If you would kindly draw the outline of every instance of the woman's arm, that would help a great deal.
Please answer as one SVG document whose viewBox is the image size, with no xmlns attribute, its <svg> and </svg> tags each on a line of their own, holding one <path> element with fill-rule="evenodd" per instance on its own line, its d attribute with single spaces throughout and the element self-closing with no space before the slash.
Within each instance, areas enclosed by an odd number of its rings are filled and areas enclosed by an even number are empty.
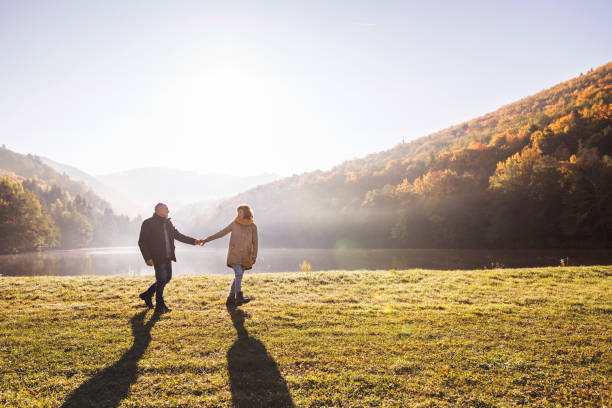
<svg viewBox="0 0 612 408">
<path fill-rule="evenodd" d="M 253 232 L 252 236 L 253 252 L 253 258 L 256 258 L 258 253 L 258 236 L 257 229 L 256 225 L 253 224 Z"/>
<path fill-rule="evenodd" d="M 206 238 L 204 241 L 206 243 L 222 237 L 226 235 L 231 232 L 233 222 L 226 227 L 220 231 Z"/>
</svg>

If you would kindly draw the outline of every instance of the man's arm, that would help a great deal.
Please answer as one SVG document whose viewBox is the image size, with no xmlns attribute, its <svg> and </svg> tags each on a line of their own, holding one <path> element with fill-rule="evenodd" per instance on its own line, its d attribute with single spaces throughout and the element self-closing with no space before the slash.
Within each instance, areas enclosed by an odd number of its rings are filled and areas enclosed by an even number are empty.
<svg viewBox="0 0 612 408">
<path fill-rule="evenodd" d="M 200 241 L 195 239 L 191 237 L 189 237 L 181 233 L 171 224 L 171 227 L 173 231 L 173 237 L 177 240 L 184 243 L 194 245 L 196 245 L 200 243 Z"/>
<path fill-rule="evenodd" d="M 143 222 L 141 226 L 138 243 L 141 253 L 146 263 L 149 264 L 148 260 L 149 261 L 152 261 L 152 255 L 147 245 L 147 237 L 148 233 L 145 222 Z"/>
</svg>

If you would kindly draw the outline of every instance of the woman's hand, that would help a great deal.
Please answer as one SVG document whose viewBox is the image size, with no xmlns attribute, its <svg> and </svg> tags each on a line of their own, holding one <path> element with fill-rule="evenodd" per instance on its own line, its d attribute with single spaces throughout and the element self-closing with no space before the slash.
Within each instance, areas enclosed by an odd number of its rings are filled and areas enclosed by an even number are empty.
<svg viewBox="0 0 612 408">
<path fill-rule="evenodd" d="M 251 258 L 252 264 L 255 264 L 256 260 L 256 259 L 257 258 L 252 256 Z"/>
</svg>

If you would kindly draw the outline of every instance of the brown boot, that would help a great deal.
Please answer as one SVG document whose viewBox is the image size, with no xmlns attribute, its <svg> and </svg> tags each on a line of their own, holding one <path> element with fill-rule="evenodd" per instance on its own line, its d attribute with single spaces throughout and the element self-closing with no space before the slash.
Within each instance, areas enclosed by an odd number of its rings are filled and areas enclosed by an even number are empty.
<svg viewBox="0 0 612 408">
<path fill-rule="evenodd" d="M 238 292 L 236 296 L 236 304 L 237 306 L 241 306 L 243 304 L 249 303 L 251 299 L 247 297 L 247 298 L 244 297 L 242 292 Z"/>
</svg>

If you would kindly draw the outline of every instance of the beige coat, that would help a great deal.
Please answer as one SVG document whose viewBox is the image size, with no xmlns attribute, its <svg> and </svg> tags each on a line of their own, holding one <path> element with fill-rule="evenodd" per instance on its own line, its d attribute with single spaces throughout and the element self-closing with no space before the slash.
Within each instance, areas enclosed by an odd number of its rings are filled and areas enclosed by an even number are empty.
<svg viewBox="0 0 612 408">
<path fill-rule="evenodd" d="M 240 264 L 247 270 L 252 268 L 253 262 L 252 258 L 256 258 L 258 250 L 258 241 L 257 228 L 255 224 L 245 226 L 234 221 L 220 231 L 206 238 L 206 242 L 220 238 L 231 232 L 227 257 L 227 266 L 231 268 L 233 264 Z"/>
</svg>

